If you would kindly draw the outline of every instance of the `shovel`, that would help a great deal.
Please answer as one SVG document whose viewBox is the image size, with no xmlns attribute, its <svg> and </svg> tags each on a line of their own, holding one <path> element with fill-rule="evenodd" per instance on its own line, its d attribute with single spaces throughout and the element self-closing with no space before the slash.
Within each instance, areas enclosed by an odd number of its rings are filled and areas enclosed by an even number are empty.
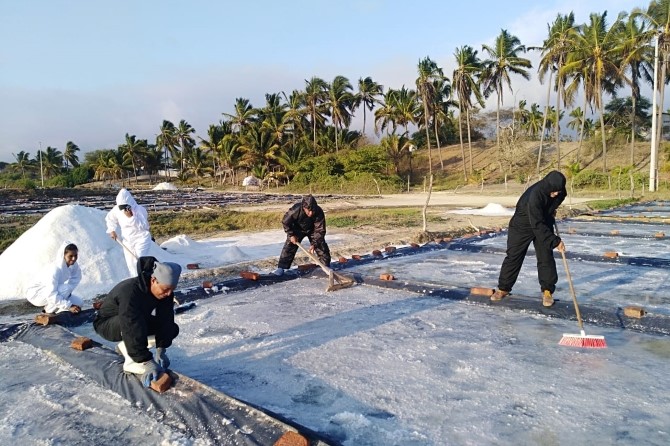
<svg viewBox="0 0 670 446">
<path fill-rule="evenodd" d="M 330 268 L 326 266 L 313 254 L 309 251 L 304 248 L 299 242 L 295 244 L 309 257 L 320 266 L 323 271 L 328 275 L 329 280 L 329 284 L 325 291 L 335 291 L 341 289 L 350 287 L 355 284 L 355 280 L 349 277 L 338 273 L 334 271 Z"/>
</svg>

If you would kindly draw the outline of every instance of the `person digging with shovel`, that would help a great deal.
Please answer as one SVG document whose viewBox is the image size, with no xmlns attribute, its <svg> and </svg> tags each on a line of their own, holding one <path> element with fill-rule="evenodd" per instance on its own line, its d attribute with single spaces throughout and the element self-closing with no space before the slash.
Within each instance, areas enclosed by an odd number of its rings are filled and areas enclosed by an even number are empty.
<svg viewBox="0 0 670 446">
<path fill-rule="evenodd" d="M 521 196 L 517 203 L 515 212 L 509 223 L 506 256 L 501 267 L 498 283 L 498 288 L 491 297 L 491 301 L 500 301 L 510 293 L 517 279 L 530 244 L 533 243 L 537 260 L 538 277 L 543 299 L 543 306 L 550 307 L 554 304 L 553 294 L 558 280 L 556 265 L 553 255 L 553 248 L 565 253 L 565 245 L 559 236 L 554 233 L 554 228 L 556 211 L 567 195 L 565 175 L 557 171 L 551 171 L 544 178 L 527 189 Z"/>
<path fill-rule="evenodd" d="M 158 379 L 161 373 L 167 370 L 170 364 L 166 351 L 179 333 L 179 326 L 174 322 L 173 293 L 178 283 L 182 268 L 177 264 L 169 262 L 159 262 L 153 257 L 139 257 L 137 264 L 137 277 L 127 279 L 119 283 L 108 293 L 96 315 L 93 323 L 95 331 L 106 340 L 117 342 L 117 351 L 124 356 L 123 372 L 138 375 L 144 386 L 149 387 L 152 381 Z M 155 355 L 149 350 L 156 347 Z"/>
<path fill-rule="evenodd" d="M 324 266 L 329 267 L 331 260 L 331 256 L 329 248 L 325 240 L 326 230 L 325 214 L 312 195 L 308 195 L 303 198 L 301 202 L 293 205 L 285 214 L 282 220 L 282 224 L 287 237 L 280 256 L 277 269 L 273 273 L 278 276 L 283 275 L 285 270 L 290 268 L 298 248 L 297 244 L 307 237 L 310 242 L 310 252 L 315 253 Z"/>
</svg>

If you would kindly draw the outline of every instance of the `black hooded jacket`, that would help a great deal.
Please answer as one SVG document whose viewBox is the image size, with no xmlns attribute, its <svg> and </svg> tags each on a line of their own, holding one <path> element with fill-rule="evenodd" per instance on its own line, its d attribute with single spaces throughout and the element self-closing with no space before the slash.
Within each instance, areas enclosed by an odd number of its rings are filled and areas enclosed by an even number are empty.
<svg viewBox="0 0 670 446">
<path fill-rule="evenodd" d="M 561 241 L 560 237 L 554 234 L 553 228 L 555 221 L 554 213 L 564 200 L 567 194 L 565 187 L 566 179 L 564 175 L 557 171 L 551 171 L 544 178 L 527 189 L 518 200 L 514 215 L 510 221 L 510 229 L 525 231 L 533 231 L 536 239 L 545 246 L 554 249 Z M 554 198 L 550 197 L 550 192 L 560 192 L 558 196 Z"/>
<path fill-rule="evenodd" d="M 326 226 L 325 215 L 322 209 L 316 203 L 315 199 L 310 196 L 304 199 L 301 203 L 297 203 L 290 208 L 285 214 L 282 220 L 284 230 L 288 236 L 295 236 L 299 237 L 310 236 L 314 244 L 318 244 L 324 241 L 326 233 Z M 305 213 L 303 208 L 306 204 L 313 212 L 312 216 L 308 217 Z"/>
<path fill-rule="evenodd" d="M 150 290 L 150 280 L 156 258 L 152 257 L 140 257 L 138 261 L 138 277 L 130 278 L 119 283 L 108 293 L 103 302 L 94 321 L 94 327 L 111 318 L 118 316 L 122 337 L 130 357 L 137 362 L 146 362 L 154 357 L 147 347 L 147 338 L 149 334 L 149 322 L 153 311 L 155 310 L 156 324 L 156 346 L 166 348 L 171 345 L 174 327 L 174 314 L 173 295 L 160 299 L 155 298 Z"/>
</svg>

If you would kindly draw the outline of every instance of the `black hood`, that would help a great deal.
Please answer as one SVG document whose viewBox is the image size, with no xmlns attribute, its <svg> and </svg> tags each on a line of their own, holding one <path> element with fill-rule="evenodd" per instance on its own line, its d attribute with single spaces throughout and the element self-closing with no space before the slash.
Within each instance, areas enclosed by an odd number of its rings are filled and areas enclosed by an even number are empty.
<svg viewBox="0 0 670 446">
<path fill-rule="evenodd" d="M 302 208 L 305 208 L 309 210 L 315 210 L 317 203 L 315 199 L 312 195 L 308 195 L 302 198 Z"/>
<path fill-rule="evenodd" d="M 566 182 L 566 177 L 560 172 L 555 170 L 548 173 L 541 181 L 542 185 L 542 189 L 546 192 L 561 192 L 565 190 Z"/>
</svg>

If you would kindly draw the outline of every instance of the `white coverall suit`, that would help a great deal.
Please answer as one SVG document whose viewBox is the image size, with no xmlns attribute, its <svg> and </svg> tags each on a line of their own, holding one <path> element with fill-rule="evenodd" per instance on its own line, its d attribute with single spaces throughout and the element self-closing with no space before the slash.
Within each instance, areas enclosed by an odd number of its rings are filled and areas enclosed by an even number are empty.
<svg viewBox="0 0 670 446">
<path fill-rule="evenodd" d="M 43 269 L 38 278 L 26 291 L 28 301 L 32 304 L 39 307 L 44 307 L 45 313 L 55 313 L 69 310 L 72 305 L 82 306 L 83 302 L 81 297 L 72 294 L 73 291 L 80 282 L 82 277 L 79 265 L 76 263 L 68 267 L 64 258 L 64 248 L 72 242 L 67 241 L 62 243 L 58 250 L 56 260 Z"/>
<path fill-rule="evenodd" d="M 137 260 L 139 257 L 148 256 L 152 242 L 147 211 L 143 206 L 138 205 L 131 193 L 123 187 L 118 193 L 116 199 L 116 205 L 108 213 L 105 218 L 107 235 L 116 232 L 118 240 L 122 242 L 128 250 L 123 249 L 125 260 L 131 277 L 137 276 Z M 133 215 L 129 217 L 119 208 L 119 205 L 129 205 Z M 132 251 L 132 254 L 127 251 Z"/>
</svg>

